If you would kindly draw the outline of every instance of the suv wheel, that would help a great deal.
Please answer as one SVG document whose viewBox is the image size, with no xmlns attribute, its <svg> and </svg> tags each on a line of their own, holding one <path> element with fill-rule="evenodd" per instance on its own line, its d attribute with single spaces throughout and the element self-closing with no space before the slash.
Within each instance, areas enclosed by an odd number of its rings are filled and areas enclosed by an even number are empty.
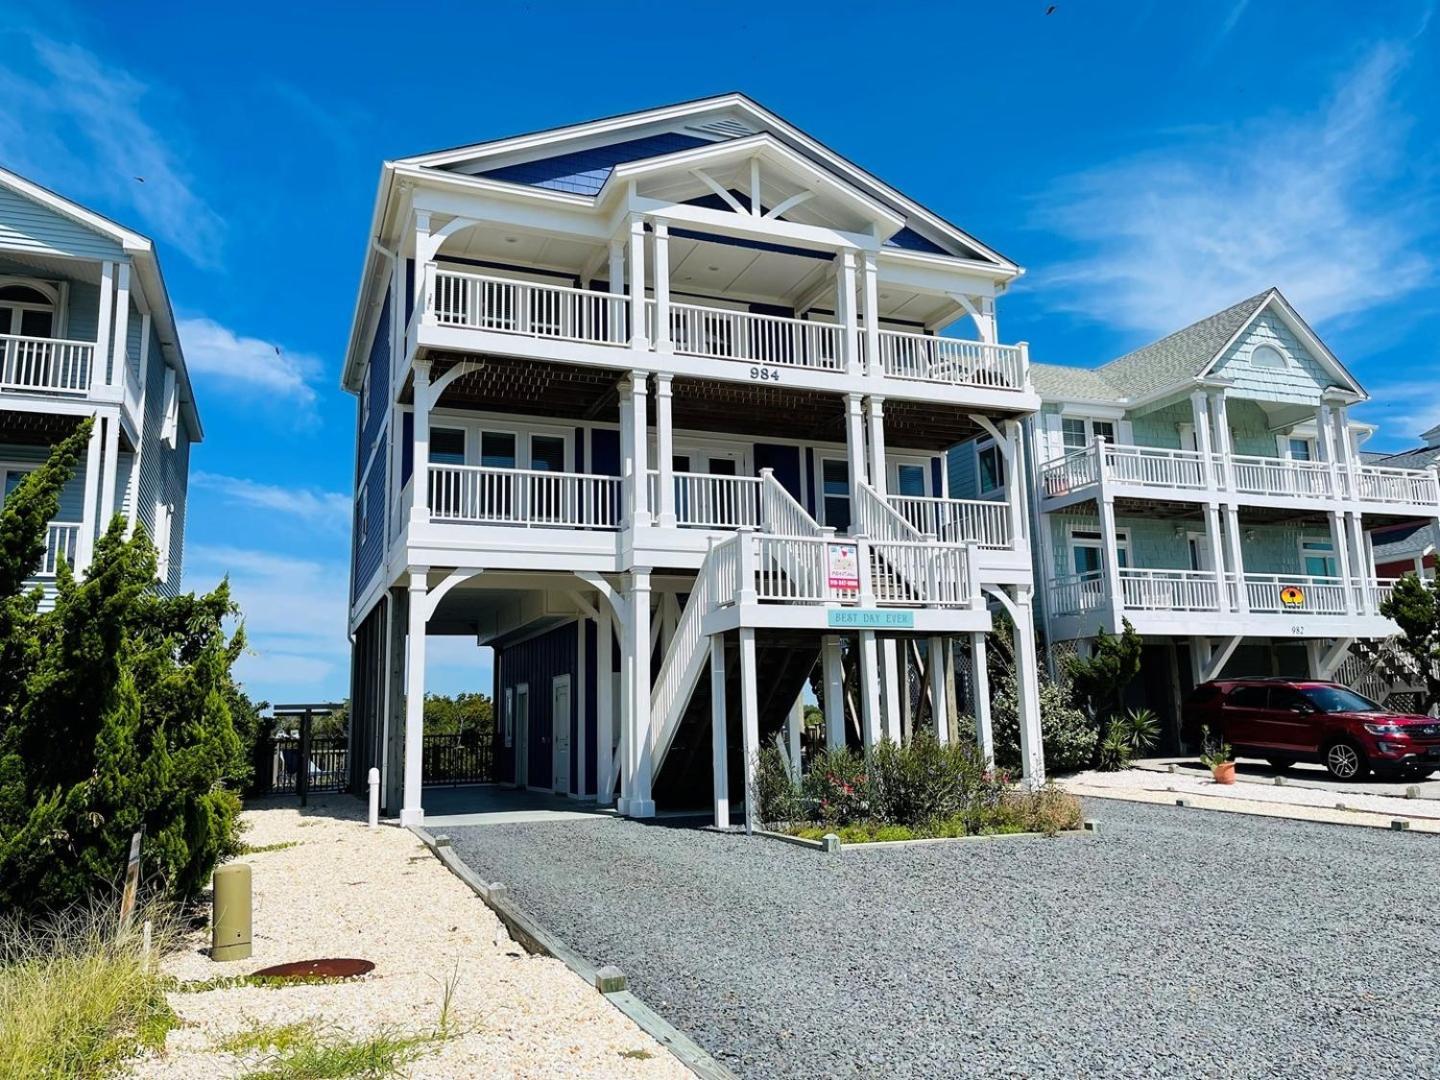
<svg viewBox="0 0 1440 1080">
<path fill-rule="evenodd" d="M 1362 779 L 1369 771 L 1369 764 L 1363 752 L 1354 743 L 1342 740 L 1331 744 L 1325 751 L 1324 763 L 1327 770 L 1333 778 L 1343 781 L 1348 781 Z"/>
</svg>

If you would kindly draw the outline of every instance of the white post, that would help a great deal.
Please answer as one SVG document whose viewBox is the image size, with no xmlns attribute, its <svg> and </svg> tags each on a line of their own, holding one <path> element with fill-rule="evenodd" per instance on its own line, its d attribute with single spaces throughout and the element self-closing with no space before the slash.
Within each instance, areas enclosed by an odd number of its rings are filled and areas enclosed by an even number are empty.
<svg viewBox="0 0 1440 1080">
<path fill-rule="evenodd" d="M 747 834 L 751 834 L 758 823 L 757 780 L 759 746 L 758 703 L 755 637 L 754 629 L 742 626 L 738 631 L 741 672 L 740 686 L 741 694 L 742 742 L 745 788 L 745 825 Z"/>
<path fill-rule="evenodd" d="M 586 766 L 588 762 L 587 729 L 588 699 L 591 683 L 591 674 L 589 670 L 586 631 L 589 620 L 582 615 L 576 622 L 576 676 L 574 690 L 575 699 L 576 735 L 573 759 L 577 762 L 576 775 L 578 779 L 575 794 L 583 799 L 588 795 Z"/>
<path fill-rule="evenodd" d="M 1003 423 L 1009 449 L 1006 466 L 1010 470 L 1005 479 L 1008 497 L 1011 526 L 1012 546 L 1028 545 L 1030 524 L 1028 510 L 1028 490 L 1029 478 L 1024 459 L 1024 437 L 1020 422 L 1011 420 Z M 943 477 L 949 470 L 942 470 Z"/>
<path fill-rule="evenodd" d="M 93 558 L 95 543 L 99 535 L 98 495 L 101 476 L 101 453 L 103 434 L 101 418 L 97 415 L 92 418 L 92 432 L 87 444 L 84 485 L 84 505 L 81 528 L 77 543 L 75 571 L 77 575 L 87 570 Z"/>
<path fill-rule="evenodd" d="M 846 402 L 847 414 L 847 459 L 849 475 L 851 506 L 851 523 L 849 531 L 852 535 L 859 532 L 857 519 L 861 495 L 859 484 L 866 478 L 864 423 L 862 412 L 862 394 L 847 394 Z"/>
<path fill-rule="evenodd" d="M 976 744 L 983 759 L 987 766 L 994 766 L 994 747 L 989 684 L 986 636 L 984 632 L 972 632 L 970 636 L 971 658 L 971 682 L 974 699 L 974 715 Z"/>
<path fill-rule="evenodd" d="M 430 380 L 431 360 L 418 358 L 414 363 L 413 396 L 413 440 L 410 521 L 412 525 L 428 525 L 430 520 L 429 445 L 429 422 L 432 405 Z"/>
<path fill-rule="evenodd" d="M 887 494 L 886 452 L 883 413 L 883 396 L 871 395 L 866 399 L 869 427 L 870 459 L 870 485 L 882 496 Z"/>
<path fill-rule="evenodd" d="M 1234 577 L 1236 585 L 1234 600 L 1234 609 L 1240 613 L 1249 613 L 1249 597 L 1245 574 L 1244 558 L 1242 548 L 1237 506 L 1227 505 L 1222 508 L 1222 514 L 1230 551 L 1230 572 Z"/>
<path fill-rule="evenodd" d="M 653 275 L 655 306 L 654 345 L 657 352 L 668 353 L 673 351 L 670 336 L 670 282 L 668 240 L 668 224 L 656 220 L 653 225 L 654 261 Z"/>
<path fill-rule="evenodd" d="M 827 750 L 843 749 L 846 744 L 844 688 L 841 640 L 837 635 L 827 635 L 822 640 L 822 663 L 824 682 L 824 707 Z"/>
<path fill-rule="evenodd" d="M 950 720 L 947 709 L 945 650 L 948 641 L 940 636 L 930 636 L 928 644 L 927 669 L 936 740 L 943 745 L 950 742 Z"/>
<path fill-rule="evenodd" d="M 1102 561 L 1109 599 L 1109 609 L 1114 629 L 1118 632 L 1121 625 L 1123 602 L 1123 593 L 1118 561 L 1118 535 L 1113 498 L 1102 486 L 1101 496 L 1097 501 L 1101 530 L 1101 547 Z M 1096 439 L 1103 457 L 1104 438 Z"/>
<path fill-rule="evenodd" d="M 881 741 L 880 677 L 876 638 L 874 630 L 860 630 L 859 635 L 859 685 L 861 696 L 863 740 L 867 751 Z"/>
<path fill-rule="evenodd" d="M 123 262 L 118 265 L 116 279 L 116 296 L 115 300 L 113 360 L 110 371 L 109 386 L 123 387 L 127 378 L 128 362 L 128 326 L 130 310 L 130 285 L 131 267 L 129 262 Z"/>
<path fill-rule="evenodd" d="M 1026 587 L 1016 587 L 1014 599 L 1017 610 L 1014 621 L 1015 655 L 1023 776 L 1027 785 L 1033 789 L 1044 782 L 1045 777 L 1035 634 L 1031 590 Z"/>
<path fill-rule="evenodd" d="M 858 324 L 855 301 L 856 291 L 856 258 L 854 250 L 846 250 L 837 255 L 837 298 L 836 307 L 837 319 L 842 327 L 845 354 L 846 368 L 850 375 L 859 375 L 863 373 Z"/>
<path fill-rule="evenodd" d="M 1230 607 L 1225 575 L 1225 562 L 1221 531 L 1220 507 L 1215 503 L 1208 503 L 1205 508 L 1206 516 L 1206 539 L 1210 553 L 1210 558 L 1217 585 L 1217 612 L 1227 612 Z"/>
<path fill-rule="evenodd" d="M 1222 462 L 1221 474 L 1224 488 L 1234 491 L 1234 478 L 1233 445 L 1228 417 L 1227 400 L 1223 391 L 1214 391 L 1210 397 L 1210 409 L 1213 431 L 1213 447 Z"/>
<path fill-rule="evenodd" d="M 1334 408 L 1332 414 L 1332 423 L 1335 457 L 1339 470 L 1346 477 L 1343 494 L 1357 499 L 1359 495 L 1357 479 L 1353 470 L 1354 462 L 1353 444 L 1348 422 L 1348 408 L 1342 405 Z"/>
<path fill-rule="evenodd" d="M 423 824 L 422 791 L 422 777 L 426 664 L 426 631 L 428 606 L 426 573 L 423 569 L 410 572 L 408 615 L 408 655 L 407 659 L 403 801 L 400 816 L 402 828 Z"/>
<path fill-rule="evenodd" d="M 634 818 L 653 817 L 655 810 L 652 794 L 652 750 L 650 733 L 651 713 L 651 654 L 650 571 L 644 567 L 632 570 L 632 609 L 629 621 L 633 628 L 631 638 L 634 652 L 632 666 L 633 685 L 631 715 L 628 719 L 633 738 L 631 752 L 634 773 L 627 813 Z"/>
<path fill-rule="evenodd" d="M 597 804 L 610 806 L 614 801 L 615 776 L 614 771 L 614 755 L 613 632 L 613 622 L 607 603 L 602 599 L 598 606 L 596 676 L 595 675 L 597 725 L 596 746 Z"/>
<path fill-rule="evenodd" d="M 898 641 L 893 637 L 885 637 L 879 640 L 882 671 L 882 691 L 885 737 L 898 745 L 902 742 L 901 725 L 901 694 L 907 691 L 909 687 L 902 687 L 898 659 Z"/>
<path fill-rule="evenodd" d="M 367 781 L 368 785 L 368 827 L 373 828 L 378 828 L 380 800 L 380 770 L 376 767 L 371 767 L 368 771 Z"/>
<path fill-rule="evenodd" d="M 655 509 L 658 515 L 658 524 L 662 527 L 675 527 L 676 523 L 673 466 L 672 389 L 673 376 L 668 373 L 657 373 L 655 390 L 656 412 L 656 450 L 658 477 L 658 505 Z"/>
<path fill-rule="evenodd" d="M 647 350 L 649 345 L 645 324 L 645 236 L 643 219 L 637 216 L 629 219 L 629 292 L 631 327 L 631 347 L 637 350 Z"/>
<path fill-rule="evenodd" d="M 716 634 L 710 638 L 712 726 L 713 809 L 715 828 L 726 829 L 730 824 L 728 765 L 728 740 L 724 635 Z"/>
<path fill-rule="evenodd" d="M 1354 591 L 1351 585 L 1351 574 L 1346 523 L 1344 514 L 1339 510 L 1330 512 L 1327 516 L 1332 547 L 1335 558 L 1337 576 L 1343 581 L 1343 592 L 1347 614 L 1357 614 Z"/>
<path fill-rule="evenodd" d="M 119 417 L 117 413 L 105 417 L 105 431 L 101 471 L 99 521 L 99 534 L 103 536 L 109 528 L 115 513 L 115 503 L 118 469 L 119 433 Z M 156 537 L 156 543 L 161 542 Z"/>
<path fill-rule="evenodd" d="M 625 292 L 624 272 L 625 242 L 622 238 L 616 237 L 610 241 L 609 247 L 608 288 L 609 293 L 618 296 Z"/>
<path fill-rule="evenodd" d="M 1348 511 L 1345 515 L 1349 545 L 1347 590 L 1353 595 L 1357 612 L 1363 614 L 1373 614 L 1369 584 L 1375 575 L 1373 564 L 1366 541 L 1361 513 Z"/>
<path fill-rule="evenodd" d="M 862 298 L 864 323 L 863 329 L 867 362 L 867 373 L 873 377 L 882 377 L 884 373 L 880 353 L 878 298 L 878 279 L 877 254 L 872 251 L 865 251 L 862 258 L 863 264 Z M 884 489 L 881 483 L 872 481 L 877 488 Z"/>
<path fill-rule="evenodd" d="M 107 261 L 101 264 L 101 276 L 96 347 L 90 377 L 91 391 L 109 382 L 109 363 L 114 310 L 114 288 L 116 263 Z"/>
<path fill-rule="evenodd" d="M 632 472 L 630 477 L 631 485 L 632 526 L 641 527 L 650 525 L 650 517 L 648 509 L 648 462 L 647 377 L 644 371 L 632 371 L 629 380 L 630 414 L 630 446 L 629 459 Z"/>
<path fill-rule="evenodd" d="M 1210 423 L 1207 394 L 1198 390 L 1191 394 L 1192 418 L 1196 442 L 1196 448 L 1201 457 L 1201 468 L 1206 489 L 1213 490 L 1216 486 L 1211 437 L 1212 428 Z"/>
<path fill-rule="evenodd" d="M 801 779 L 802 767 L 801 731 L 803 727 L 804 709 L 803 695 L 797 697 L 787 717 L 786 733 L 787 737 L 787 750 L 792 778 L 797 782 Z"/>
</svg>

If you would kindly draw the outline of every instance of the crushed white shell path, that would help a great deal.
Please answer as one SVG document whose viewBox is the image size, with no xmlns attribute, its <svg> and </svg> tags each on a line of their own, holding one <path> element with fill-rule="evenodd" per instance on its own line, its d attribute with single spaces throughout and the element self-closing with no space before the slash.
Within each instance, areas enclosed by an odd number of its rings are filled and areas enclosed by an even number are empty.
<svg viewBox="0 0 1440 1080">
<path fill-rule="evenodd" d="M 365 828 L 359 803 L 341 796 L 315 800 L 303 813 L 294 803 L 263 803 L 245 812 L 247 844 L 257 848 L 298 840 L 296 846 L 243 856 L 253 868 L 254 956 L 242 961 L 215 964 L 207 956 L 208 928 L 163 961 L 164 971 L 183 981 L 243 975 L 275 963 L 328 957 L 357 957 L 375 961 L 376 970 L 359 981 L 274 988 L 246 986 L 169 995 L 184 1025 L 170 1033 L 164 1053 L 139 1060 L 133 1070 L 137 1077 L 196 1080 L 243 1075 L 260 1057 L 239 1058 L 217 1051 L 216 1042 L 241 1031 L 311 1020 L 325 1029 L 359 1038 L 383 1032 L 403 1036 L 427 1034 L 437 1028 L 447 983 L 454 983 L 449 1038 L 432 1043 L 408 1068 L 407 1076 L 421 1078 L 520 1077 L 690 1077 L 677 1060 L 558 960 L 531 956 L 513 942 L 486 905 L 437 861 L 412 834 L 392 827 Z"/>
</svg>

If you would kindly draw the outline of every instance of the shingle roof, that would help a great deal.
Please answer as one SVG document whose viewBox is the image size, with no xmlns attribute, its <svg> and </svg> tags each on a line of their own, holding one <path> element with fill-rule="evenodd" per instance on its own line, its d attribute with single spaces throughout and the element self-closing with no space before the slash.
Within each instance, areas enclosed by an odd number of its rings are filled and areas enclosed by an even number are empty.
<svg viewBox="0 0 1440 1080">
<path fill-rule="evenodd" d="M 1055 364 L 1032 363 L 1030 367 L 1031 379 L 1036 391 L 1044 398 L 1078 399 L 1104 401 L 1120 399 L 1124 394 L 1105 379 L 1100 370 Z"/>
<path fill-rule="evenodd" d="M 1376 534 L 1372 544 L 1375 563 L 1383 563 L 1405 558 L 1411 558 L 1423 552 L 1434 541 L 1430 523 L 1418 523 L 1407 529 L 1388 530 L 1382 534 Z"/>
<path fill-rule="evenodd" d="M 1434 463 L 1440 463 L 1440 446 L 1431 447 L 1427 446 L 1402 452 L 1387 454 L 1368 452 L 1362 455 L 1367 463 L 1400 468 L 1423 469 Z"/>
</svg>

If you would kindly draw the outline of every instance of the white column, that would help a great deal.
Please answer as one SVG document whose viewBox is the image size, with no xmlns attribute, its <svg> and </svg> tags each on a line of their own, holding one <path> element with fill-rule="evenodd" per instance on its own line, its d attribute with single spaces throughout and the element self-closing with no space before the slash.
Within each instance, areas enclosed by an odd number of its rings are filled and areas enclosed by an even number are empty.
<svg viewBox="0 0 1440 1080">
<path fill-rule="evenodd" d="M 1233 442 L 1228 417 L 1227 399 L 1223 391 L 1215 391 L 1210 396 L 1209 404 L 1213 434 L 1213 448 L 1222 461 L 1221 475 L 1224 487 L 1229 490 L 1234 490 L 1233 452 Z"/>
<path fill-rule="evenodd" d="M 414 293 L 414 310 L 419 313 L 420 322 L 430 325 L 436 324 L 435 301 L 435 257 L 439 246 L 431 237 L 431 216 L 428 210 L 416 210 L 415 215 L 415 264 L 413 285 Z"/>
<path fill-rule="evenodd" d="M 1212 430 L 1210 421 L 1207 394 L 1203 391 L 1196 391 L 1191 394 L 1192 418 L 1196 442 L 1196 448 L 1201 456 L 1203 478 L 1207 489 L 1214 489 L 1216 485 L 1215 471 L 1212 466 Z"/>
<path fill-rule="evenodd" d="M 104 435 L 100 417 L 95 415 L 92 419 L 92 430 L 87 445 L 84 486 L 84 504 L 81 527 L 77 543 L 75 572 L 77 576 L 87 570 L 93 558 L 95 543 L 100 533 L 98 506 L 98 497 L 101 478 L 101 454 Z"/>
<path fill-rule="evenodd" d="M 898 659 L 898 641 L 893 637 L 884 637 L 879 640 L 882 678 L 881 692 L 884 711 L 884 733 L 886 738 L 898 745 L 902 741 L 901 726 L 901 696 L 908 688 L 902 687 Z"/>
<path fill-rule="evenodd" d="M 610 240 L 609 249 L 609 272 L 608 292 L 614 295 L 623 294 L 625 290 L 624 273 L 625 241 L 619 238 Z"/>
<path fill-rule="evenodd" d="M 633 738 L 631 746 L 634 773 L 627 813 L 632 817 L 652 817 L 655 811 L 652 795 L 652 751 L 650 733 L 651 709 L 651 654 L 650 573 L 648 569 L 637 568 L 632 572 L 631 611 L 628 621 L 632 624 L 633 657 L 632 672 L 633 683 L 631 715 L 628 719 Z"/>
<path fill-rule="evenodd" d="M 872 251 L 865 251 L 862 256 L 863 267 L 862 297 L 864 321 L 863 329 L 867 362 L 867 373 L 874 377 L 883 377 L 883 366 L 881 362 L 879 347 L 878 279 L 877 254 Z"/>
<path fill-rule="evenodd" d="M 745 821 L 747 833 L 751 833 L 758 824 L 759 809 L 756 789 L 759 748 L 758 705 L 755 635 L 754 628 L 742 627 L 738 630 L 741 673 L 740 683 L 741 699 L 742 748 L 745 777 Z"/>
<path fill-rule="evenodd" d="M 1332 418 L 1332 429 L 1333 447 L 1338 471 L 1344 476 L 1343 491 L 1336 494 L 1347 493 L 1352 498 L 1358 496 L 1357 483 L 1353 468 L 1354 464 L 1354 447 L 1348 422 L 1348 409 L 1344 406 L 1339 406 L 1333 409 Z"/>
<path fill-rule="evenodd" d="M 668 224 L 656 220 L 653 225 L 654 263 L 653 273 L 655 308 L 654 345 L 657 352 L 668 353 L 673 351 L 670 336 L 670 286 L 668 240 Z"/>
<path fill-rule="evenodd" d="M 1005 466 L 1009 471 L 1005 479 L 1011 524 L 1011 533 L 1014 545 L 1028 544 L 1029 536 L 1028 493 L 1028 478 L 1024 457 L 1022 428 L 1018 421 L 1008 420 L 1004 422 L 1007 450 Z"/>
<path fill-rule="evenodd" d="M 936 740 L 943 745 L 950 741 L 950 720 L 947 709 L 946 676 L 945 656 L 947 639 L 937 636 L 931 636 L 928 643 L 927 670 Z"/>
<path fill-rule="evenodd" d="M 1238 516 L 1238 508 L 1233 505 L 1226 505 L 1221 508 L 1221 512 L 1229 548 L 1229 571 L 1235 581 L 1234 607 L 1237 612 L 1249 613 L 1249 598 L 1245 575 L 1245 565 Z"/>
<path fill-rule="evenodd" d="M 107 260 L 101 264 L 101 275 L 96 346 L 93 365 L 90 374 L 90 385 L 92 390 L 107 383 L 109 378 L 108 372 L 114 311 L 114 288 L 116 264 Z"/>
<path fill-rule="evenodd" d="M 867 751 L 881 740 L 880 671 L 875 631 L 862 629 L 859 633 L 858 662 L 858 678 L 861 701 L 863 742 Z"/>
<path fill-rule="evenodd" d="M 607 603 L 603 599 L 598 607 L 597 632 L 597 652 L 595 681 L 597 724 L 596 749 L 597 803 L 603 806 L 614 803 L 615 767 L 614 759 L 613 622 Z"/>
<path fill-rule="evenodd" d="M 119 413 L 105 416 L 99 495 L 100 503 L 99 507 L 98 534 L 103 536 L 108 530 L 115 514 L 116 492 L 118 473 L 119 429 Z"/>
<path fill-rule="evenodd" d="M 632 525 L 642 527 L 650 524 L 650 516 L 648 508 L 648 448 L 647 393 L 646 372 L 633 370 L 628 381 L 628 393 L 630 408 L 629 434 L 630 438 L 628 460 L 630 466 Z M 626 388 L 622 385 L 622 393 L 627 393 Z"/>
<path fill-rule="evenodd" d="M 111 367 L 109 385 L 116 387 L 123 387 L 127 378 L 128 358 L 128 325 L 130 310 L 130 287 L 131 267 L 129 262 L 123 262 L 118 265 L 116 277 L 116 291 L 114 321 L 113 363 Z"/>
<path fill-rule="evenodd" d="M 887 493 L 886 451 L 883 414 L 884 397 L 872 395 L 866 398 L 869 432 L 870 468 L 870 485 L 883 496 Z"/>
<path fill-rule="evenodd" d="M 410 572 L 409 589 L 408 648 L 406 685 L 403 801 L 400 816 L 401 827 L 417 826 L 423 823 L 422 795 L 422 775 L 426 665 L 426 631 L 428 606 L 426 573 L 422 570 Z"/>
<path fill-rule="evenodd" d="M 860 483 L 866 478 L 864 423 L 862 412 L 862 394 L 848 394 L 846 400 L 847 458 L 851 498 L 851 535 L 859 532 L 857 518 L 860 501 Z"/>
<path fill-rule="evenodd" d="M 414 364 L 413 395 L 413 440 L 410 520 L 412 525 L 427 525 L 430 520 L 429 496 L 430 492 L 429 471 L 429 422 L 432 405 L 430 379 L 431 363 L 429 359 L 417 359 Z"/>
<path fill-rule="evenodd" d="M 668 373 L 657 373 L 655 377 L 656 435 L 656 450 L 658 477 L 658 505 L 655 509 L 660 527 L 672 527 L 676 525 L 673 467 L 672 388 L 672 375 Z"/>
<path fill-rule="evenodd" d="M 822 666 L 824 682 L 824 708 L 827 750 L 842 749 L 846 744 L 844 686 L 841 641 L 837 635 L 827 635 L 822 640 Z"/>
<path fill-rule="evenodd" d="M 728 828 L 730 824 L 728 765 L 728 722 L 724 638 L 720 633 L 710 637 L 712 728 L 713 810 L 715 828 Z"/>
<path fill-rule="evenodd" d="M 1031 590 L 1025 587 L 1016 587 L 1014 599 L 1017 609 L 1015 620 L 1015 657 L 1023 776 L 1028 786 L 1037 786 L 1045 780 L 1039 692 L 1039 681 Z"/>
<path fill-rule="evenodd" d="M 588 668 L 588 651 L 586 647 L 586 629 L 590 621 L 583 616 L 576 621 L 576 674 L 574 690 L 576 723 L 576 736 L 574 748 L 575 759 L 578 763 L 576 774 L 578 781 L 575 793 L 578 797 L 584 798 L 589 795 L 587 780 L 588 749 L 587 744 L 587 731 L 588 695 L 591 683 L 591 674 Z"/>
<path fill-rule="evenodd" d="M 1373 563 L 1369 557 L 1361 514 L 1356 512 L 1347 512 L 1345 516 L 1349 550 L 1347 559 L 1350 577 L 1347 581 L 1348 591 L 1353 595 L 1357 612 L 1364 614 L 1373 614 L 1369 584 L 1374 575 Z"/>
<path fill-rule="evenodd" d="M 639 350 L 648 349 L 649 345 L 645 325 L 645 236 L 643 219 L 633 216 L 629 222 L 629 290 L 631 329 L 630 347 Z"/>
<path fill-rule="evenodd" d="M 1205 508 L 1206 518 L 1206 539 L 1210 553 L 1210 559 L 1217 586 L 1217 611 L 1224 612 L 1229 611 L 1229 600 L 1225 580 L 1225 558 L 1222 540 L 1220 510 L 1218 504 L 1208 503 Z"/>
<path fill-rule="evenodd" d="M 846 250 L 837 255 L 837 272 L 836 279 L 837 289 L 836 312 L 838 321 L 842 327 L 847 372 L 852 375 L 861 375 L 863 371 L 860 349 L 859 329 L 855 303 L 856 289 L 856 257 L 854 251 Z"/>
<path fill-rule="evenodd" d="M 802 774 L 802 759 L 801 732 L 803 727 L 804 709 L 803 695 L 797 697 L 788 715 L 786 724 L 787 750 L 792 778 L 798 782 Z"/>
<path fill-rule="evenodd" d="M 1102 488 L 1101 497 L 1097 500 L 1101 535 L 1102 561 L 1109 597 L 1109 607 L 1115 631 L 1120 629 L 1123 604 L 1123 594 L 1118 559 L 1118 531 L 1115 515 L 1113 497 Z M 1096 441 L 1103 444 L 1104 440 L 1100 438 Z M 1101 451 L 1103 457 L 1103 445 Z"/>
<path fill-rule="evenodd" d="M 1336 573 L 1344 583 L 1345 611 L 1351 615 L 1357 612 L 1354 591 L 1350 586 L 1351 578 L 1351 567 L 1348 549 L 1349 545 L 1347 536 L 1346 515 L 1339 511 L 1332 511 L 1327 515 L 1331 542 L 1336 564 Z"/>
<path fill-rule="evenodd" d="M 1327 404 L 1322 402 L 1317 408 L 1316 417 L 1316 429 L 1317 435 L 1316 442 L 1318 459 L 1323 462 L 1333 462 L 1335 458 L 1333 443 L 1333 424 L 1331 407 Z"/>
<path fill-rule="evenodd" d="M 971 682 L 974 701 L 974 715 L 976 744 L 984 761 L 989 765 L 993 765 L 994 749 L 988 669 L 986 636 L 984 632 L 971 632 L 970 637 L 971 661 Z"/>
</svg>

